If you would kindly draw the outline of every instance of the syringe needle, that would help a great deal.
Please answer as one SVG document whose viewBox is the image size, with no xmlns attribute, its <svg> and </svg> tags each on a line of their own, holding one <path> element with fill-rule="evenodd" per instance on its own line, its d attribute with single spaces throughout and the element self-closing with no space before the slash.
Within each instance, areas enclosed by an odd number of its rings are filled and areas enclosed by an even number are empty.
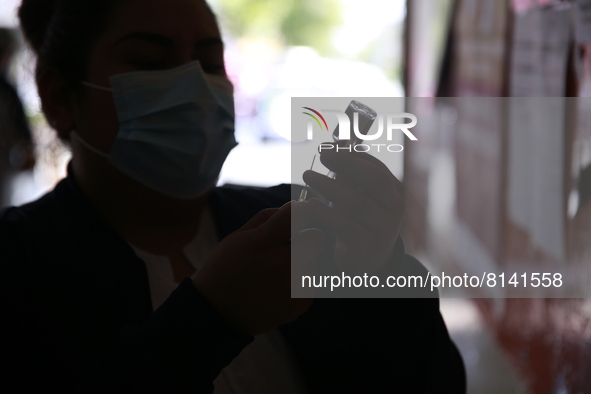
<svg viewBox="0 0 591 394">
<path fill-rule="evenodd" d="M 298 202 L 302 202 L 306 201 L 307 197 L 308 189 L 308 185 L 306 182 L 304 189 L 302 189 L 302 190 L 299 197 Z M 315 161 L 316 155 L 314 155 L 312 163 L 310 169 L 311 171 L 313 168 L 313 166 Z"/>
</svg>

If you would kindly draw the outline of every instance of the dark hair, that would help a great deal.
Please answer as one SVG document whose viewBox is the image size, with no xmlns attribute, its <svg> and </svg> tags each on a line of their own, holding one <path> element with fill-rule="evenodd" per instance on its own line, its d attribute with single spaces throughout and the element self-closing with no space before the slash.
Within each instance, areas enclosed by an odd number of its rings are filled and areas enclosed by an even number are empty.
<svg viewBox="0 0 591 394">
<path fill-rule="evenodd" d="M 36 74 L 38 78 L 44 70 L 51 67 L 61 72 L 67 83 L 74 88 L 80 87 L 78 82 L 84 79 L 89 55 L 94 43 L 108 24 L 116 6 L 127 0 L 22 0 L 18 13 L 23 34 L 38 57 Z M 214 18 L 214 14 L 206 0 L 201 0 Z"/>
<path fill-rule="evenodd" d="M 94 43 L 109 22 L 115 6 L 125 0 L 23 0 L 18 13 L 23 34 L 37 56 L 36 76 L 39 77 L 44 70 L 51 68 L 58 70 L 69 85 L 75 88 L 80 80 L 84 79 L 89 55 Z"/>
</svg>

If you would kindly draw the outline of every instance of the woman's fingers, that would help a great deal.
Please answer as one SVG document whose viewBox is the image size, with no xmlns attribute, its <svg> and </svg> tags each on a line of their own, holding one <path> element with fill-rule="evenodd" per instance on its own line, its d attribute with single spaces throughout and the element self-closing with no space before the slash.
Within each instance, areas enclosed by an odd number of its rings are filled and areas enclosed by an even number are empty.
<svg viewBox="0 0 591 394">
<path fill-rule="evenodd" d="M 312 188 L 332 203 L 330 207 L 316 200 L 309 200 L 307 209 L 316 215 L 316 221 L 320 222 L 336 235 L 338 241 L 335 256 L 336 262 L 351 267 L 361 264 L 370 267 L 380 267 L 390 256 L 396 241 L 402 221 L 404 209 L 404 199 L 402 185 L 382 162 L 370 155 L 364 153 L 334 152 L 322 152 L 321 159 L 324 165 L 337 174 L 335 179 L 310 171 L 304 172 L 304 180 Z"/>
<path fill-rule="evenodd" d="M 292 202 L 290 202 L 275 210 L 271 215 L 267 217 L 265 221 L 257 228 L 258 236 L 270 242 L 288 242 L 291 237 L 291 210 Z"/>
<path fill-rule="evenodd" d="M 349 184 L 339 179 L 331 179 L 325 176 L 308 170 L 304 175 L 304 180 L 316 191 L 333 203 L 333 206 L 343 212 L 348 218 L 358 222 L 361 225 L 371 230 L 378 223 L 389 213 L 371 198 L 364 193 L 351 187 Z"/>
<path fill-rule="evenodd" d="M 311 211 L 313 211 L 317 222 L 321 223 L 352 250 L 361 250 L 376 249 L 371 245 L 380 245 L 392 237 L 391 227 L 385 224 L 379 225 L 375 225 L 371 228 L 363 225 L 353 219 L 336 207 L 329 207 L 318 200 L 313 199 L 308 202 Z"/>
<path fill-rule="evenodd" d="M 403 188 L 401 183 L 380 160 L 366 153 L 356 153 L 326 151 L 322 153 L 320 159 L 325 166 L 337 174 L 337 178 L 346 182 L 361 190 L 385 208 L 388 208 L 392 194 L 402 194 Z"/>
</svg>

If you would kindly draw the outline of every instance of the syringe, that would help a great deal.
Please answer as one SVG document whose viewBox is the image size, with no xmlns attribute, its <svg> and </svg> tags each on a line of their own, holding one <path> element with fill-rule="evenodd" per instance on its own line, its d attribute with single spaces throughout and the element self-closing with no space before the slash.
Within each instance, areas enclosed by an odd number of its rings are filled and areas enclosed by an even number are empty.
<svg viewBox="0 0 591 394">
<path fill-rule="evenodd" d="M 298 199 L 298 202 L 302 202 L 306 201 L 308 192 L 308 184 L 306 183 L 304 188 L 302 190 Z M 316 155 L 314 155 L 310 169 L 311 171 L 313 168 L 313 167 L 316 157 Z"/>
</svg>

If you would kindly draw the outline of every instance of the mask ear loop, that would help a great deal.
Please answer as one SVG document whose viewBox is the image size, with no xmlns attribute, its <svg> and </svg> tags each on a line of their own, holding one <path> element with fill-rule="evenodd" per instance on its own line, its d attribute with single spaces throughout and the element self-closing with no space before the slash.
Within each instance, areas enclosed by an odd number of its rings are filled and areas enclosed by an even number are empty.
<svg viewBox="0 0 591 394">
<path fill-rule="evenodd" d="M 85 86 L 96 89 L 113 93 L 115 91 L 111 88 L 109 88 L 83 81 L 80 82 L 80 83 Z"/>
<path fill-rule="evenodd" d="M 71 131 L 71 136 L 73 136 L 85 147 L 94 153 L 105 158 L 109 159 L 109 154 L 107 154 L 97 149 L 90 144 L 86 141 L 75 131 Z"/>
<path fill-rule="evenodd" d="M 94 147 L 80 136 L 75 130 L 71 131 L 71 136 L 73 136 L 85 147 L 89 150 L 98 155 L 107 159 L 109 159 L 110 155 L 103 152 L 99 150 Z M 113 88 L 108 88 L 98 85 L 93 84 L 85 81 L 80 81 L 81 85 L 108 92 L 114 92 Z"/>
</svg>

